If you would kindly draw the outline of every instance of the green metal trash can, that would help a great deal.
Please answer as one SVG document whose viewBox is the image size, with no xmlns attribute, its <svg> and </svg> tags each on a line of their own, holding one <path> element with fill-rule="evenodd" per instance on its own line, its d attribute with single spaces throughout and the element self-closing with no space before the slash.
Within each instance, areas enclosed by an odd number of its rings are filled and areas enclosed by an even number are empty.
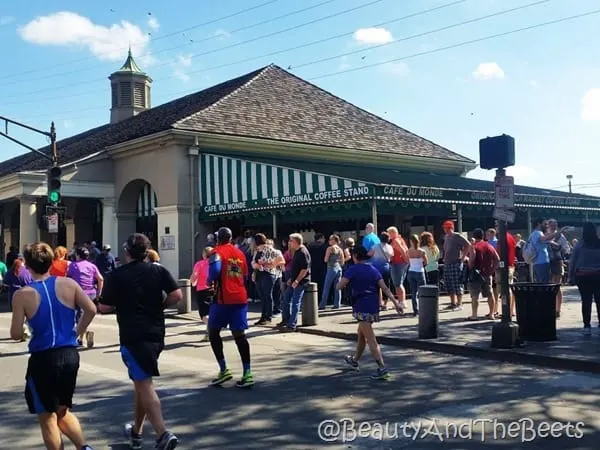
<svg viewBox="0 0 600 450">
<path fill-rule="evenodd" d="M 511 287 L 515 296 L 517 320 L 519 327 L 519 336 L 522 341 L 538 341 L 540 342 L 557 340 L 556 325 L 556 296 L 560 288 L 560 284 L 527 283 L 514 283 Z"/>
</svg>

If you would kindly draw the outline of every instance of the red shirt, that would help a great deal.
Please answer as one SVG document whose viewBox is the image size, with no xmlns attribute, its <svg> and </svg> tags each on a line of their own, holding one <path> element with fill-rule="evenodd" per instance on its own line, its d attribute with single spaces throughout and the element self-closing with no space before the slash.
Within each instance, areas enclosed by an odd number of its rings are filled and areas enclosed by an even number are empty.
<svg viewBox="0 0 600 450">
<path fill-rule="evenodd" d="M 507 231 L 506 235 L 508 251 L 507 253 L 508 259 L 508 263 L 510 267 L 514 267 L 516 263 L 517 260 L 516 255 L 516 241 L 514 237 L 509 233 Z"/>
<path fill-rule="evenodd" d="M 488 277 L 493 275 L 495 270 L 495 259 L 494 255 L 496 252 L 494 248 L 486 241 L 479 241 L 473 245 L 475 252 L 475 258 L 473 264 L 473 269 L 476 269 L 480 271 L 481 275 Z"/>
<path fill-rule="evenodd" d="M 404 256 L 406 251 L 408 250 L 406 243 L 402 237 L 398 236 L 396 239 L 392 240 L 391 244 L 394 251 L 393 256 L 391 260 L 391 264 L 398 264 L 409 263 Z"/>
<path fill-rule="evenodd" d="M 217 246 L 212 252 L 218 254 L 221 260 L 221 271 L 217 289 L 217 299 L 218 303 L 227 304 L 246 304 L 248 300 L 247 292 L 245 286 L 245 280 L 248 274 L 248 270 L 246 258 L 243 252 L 230 243 Z"/>
</svg>

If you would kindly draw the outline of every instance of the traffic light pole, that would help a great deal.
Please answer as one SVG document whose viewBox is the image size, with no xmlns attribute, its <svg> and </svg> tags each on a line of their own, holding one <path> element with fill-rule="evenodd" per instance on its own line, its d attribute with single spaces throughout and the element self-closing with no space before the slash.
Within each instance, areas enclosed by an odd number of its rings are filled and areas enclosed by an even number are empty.
<svg viewBox="0 0 600 450">
<path fill-rule="evenodd" d="M 56 191 L 58 196 L 58 200 L 60 200 L 60 180 L 61 172 L 58 159 L 56 136 L 56 131 L 54 122 L 51 123 L 50 131 L 49 132 L 37 129 L 28 125 L 0 116 L 0 121 L 4 121 L 4 130 L 0 131 L 0 135 L 17 144 L 47 159 L 52 163 L 50 171 L 54 170 L 54 176 L 52 176 L 58 180 L 58 187 Z M 50 139 L 50 143 L 51 153 L 49 154 L 43 152 L 28 145 L 9 135 L 8 125 L 11 124 L 45 136 Z M 58 232 L 51 232 L 51 244 L 53 248 L 56 248 L 58 239 Z M 50 203 L 55 207 L 58 205 L 58 201 Z"/>
</svg>

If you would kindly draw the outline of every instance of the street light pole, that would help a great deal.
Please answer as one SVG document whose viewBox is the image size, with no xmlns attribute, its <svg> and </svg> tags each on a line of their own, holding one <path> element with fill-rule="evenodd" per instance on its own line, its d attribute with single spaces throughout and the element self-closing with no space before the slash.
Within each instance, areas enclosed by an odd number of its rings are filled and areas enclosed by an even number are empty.
<svg viewBox="0 0 600 450">
<path fill-rule="evenodd" d="M 568 181 L 568 183 L 569 193 L 572 194 L 572 183 L 573 175 L 567 175 L 566 177 Z"/>
</svg>

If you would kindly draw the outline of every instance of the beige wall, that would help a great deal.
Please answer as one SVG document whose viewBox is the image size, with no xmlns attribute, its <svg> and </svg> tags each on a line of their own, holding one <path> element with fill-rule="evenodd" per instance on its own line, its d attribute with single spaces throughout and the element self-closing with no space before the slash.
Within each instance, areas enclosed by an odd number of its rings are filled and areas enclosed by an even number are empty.
<svg viewBox="0 0 600 450">
<path fill-rule="evenodd" d="M 191 228 L 190 185 L 197 187 L 197 181 L 189 179 L 190 163 L 186 146 L 179 145 L 174 142 L 162 142 L 158 139 L 134 151 L 131 156 L 116 156 L 114 163 L 114 172 L 119 242 L 124 242 L 129 234 L 135 231 L 135 209 L 140 188 L 144 181 L 149 183 L 157 194 L 158 234 L 159 251 L 161 258 L 161 263 L 171 271 L 175 277 L 188 277 L 191 270 L 193 241 Z M 172 236 L 175 242 L 175 249 L 161 248 L 161 237 Z"/>
</svg>

